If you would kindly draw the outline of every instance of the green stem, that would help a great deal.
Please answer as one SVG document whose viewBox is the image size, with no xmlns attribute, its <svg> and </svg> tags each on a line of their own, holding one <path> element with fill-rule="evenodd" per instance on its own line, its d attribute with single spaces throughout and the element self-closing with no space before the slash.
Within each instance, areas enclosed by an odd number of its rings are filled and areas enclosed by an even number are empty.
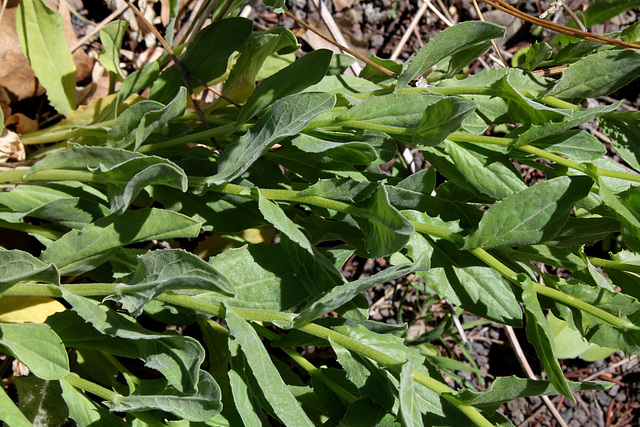
<svg viewBox="0 0 640 427">
<path fill-rule="evenodd" d="M 282 350 L 297 363 L 314 379 L 320 381 L 348 403 L 352 403 L 358 399 L 330 378 L 325 375 L 305 358 L 297 352 L 291 348 L 285 347 L 278 347 Z M 262 326 L 255 323 L 252 325 L 257 329 L 260 334 L 272 342 L 280 338 L 278 335 Z"/>
<path fill-rule="evenodd" d="M 336 332 L 332 330 L 313 323 L 308 323 L 297 327 L 296 329 L 327 340 L 330 340 L 343 347 L 367 358 L 374 360 L 392 370 L 398 371 L 402 364 L 402 362 L 386 354 L 359 342 L 359 341 Z M 420 384 L 437 393 L 459 409 L 462 412 L 477 426 L 493 426 L 476 408 L 461 401 L 452 396 L 450 393 L 456 393 L 453 389 L 421 372 L 414 370 L 413 375 L 414 380 Z"/>
<path fill-rule="evenodd" d="M 63 234 L 63 233 L 42 227 L 26 223 L 16 223 L 5 221 L 0 219 L 0 228 L 10 229 L 27 233 L 39 236 L 51 240 L 56 240 L 60 238 Z"/>
<path fill-rule="evenodd" d="M 97 384 L 79 377 L 74 374 L 69 374 L 63 379 L 65 380 L 74 387 L 90 393 L 95 395 L 106 400 L 112 401 L 116 401 L 121 396 L 117 393 L 116 393 Z"/>
<path fill-rule="evenodd" d="M 588 257 L 589 261 L 594 265 L 600 267 L 608 269 L 625 271 L 637 273 L 640 273 L 640 265 L 603 259 L 594 257 Z"/>
</svg>

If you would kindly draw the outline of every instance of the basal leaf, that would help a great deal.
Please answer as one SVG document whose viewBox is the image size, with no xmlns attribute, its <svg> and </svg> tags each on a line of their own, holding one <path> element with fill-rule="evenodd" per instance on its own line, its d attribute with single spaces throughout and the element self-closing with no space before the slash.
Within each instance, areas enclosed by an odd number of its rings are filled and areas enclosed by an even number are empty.
<svg viewBox="0 0 640 427">
<path fill-rule="evenodd" d="M 409 64 L 409 66 L 401 73 L 395 86 L 396 92 L 404 87 L 410 82 L 421 75 L 442 59 L 452 55 L 464 49 L 468 49 L 470 45 L 484 42 L 492 39 L 504 37 L 505 29 L 496 25 L 481 21 L 470 21 L 457 24 L 440 32 L 427 43 L 418 53 Z"/>
<path fill-rule="evenodd" d="M 35 282 L 42 282 L 56 285 L 60 285 L 60 279 L 58 271 L 53 264 L 43 262 L 26 252 L 18 250 L 0 250 L 0 290 L 5 290 L 17 283 L 30 281 Z"/>
<path fill-rule="evenodd" d="M 589 5 L 584 12 L 585 25 L 589 27 L 596 24 L 605 22 L 628 9 L 640 7 L 640 0 L 600 0 Z"/>
<path fill-rule="evenodd" d="M 609 212 L 619 221 L 621 225 L 622 236 L 627 246 L 635 251 L 640 251 L 640 211 L 636 212 L 628 207 L 609 187 L 602 177 L 597 176 L 599 189 L 598 194 Z"/>
<path fill-rule="evenodd" d="M 591 178 L 578 177 L 561 177 L 537 183 L 494 204 L 483 216 L 477 230 L 465 238 L 465 250 L 477 247 L 490 248 L 500 246 L 520 246 L 540 243 L 551 239 L 558 234 L 566 222 L 575 203 L 585 197 L 589 192 L 592 185 Z"/>
<path fill-rule="evenodd" d="M 572 270 L 580 270 L 587 267 L 585 262 L 578 256 L 568 250 L 549 245 L 533 245 L 520 247 L 516 250 L 506 248 L 506 252 L 509 256 L 543 263 L 565 269 Z"/>
<path fill-rule="evenodd" d="M 318 49 L 302 57 L 287 67 L 281 70 L 272 76 L 262 81 L 250 95 L 238 117 L 233 129 L 236 129 L 249 120 L 257 113 L 274 102 L 286 96 L 297 94 L 306 88 L 319 82 L 325 75 L 330 61 L 333 54 L 330 50 L 324 49 Z"/>
<path fill-rule="evenodd" d="M 120 67 L 119 53 L 122 45 L 122 41 L 128 26 L 128 22 L 121 20 L 117 20 L 108 24 L 101 29 L 100 30 L 100 38 L 103 48 L 98 54 L 98 60 L 102 66 L 111 72 L 116 74 L 124 79 L 124 75 Z"/>
<path fill-rule="evenodd" d="M 164 239 L 180 237 L 195 237 L 199 234 L 200 223 L 175 212 L 151 208 L 125 212 L 121 215 L 112 215 L 99 220 L 81 230 L 71 230 L 41 253 L 40 259 L 46 262 L 55 264 L 63 275 L 77 274 L 91 270 L 105 262 L 113 256 L 118 248 L 127 244 L 155 239 Z"/>
<path fill-rule="evenodd" d="M 358 204 L 363 211 L 363 216 L 354 216 L 354 219 L 362 230 L 365 236 L 365 247 L 370 254 L 375 257 L 382 257 L 398 251 L 405 246 L 414 230 L 410 222 L 395 208 L 389 203 L 389 199 L 384 184 L 379 184 L 371 197 Z"/>
<path fill-rule="evenodd" d="M 233 295 L 234 291 L 232 286 L 225 277 L 209 264 L 191 253 L 176 249 L 150 251 L 138 258 L 138 262 L 135 272 L 127 278 L 126 283 L 116 285 L 115 294 L 107 297 L 122 304 L 122 308 L 128 311 L 132 316 L 136 317 L 140 315 L 144 307 L 152 298 L 164 292 L 199 289 Z"/>
<path fill-rule="evenodd" d="M 550 381 L 536 380 L 527 379 L 512 376 L 508 377 L 498 377 L 486 391 L 482 392 L 476 392 L 469 389 L 464 389 L 454 394 L 455 397 L 466 403 L 488 411 L 495 411 L 504 403 L 522 397 L 526 397 L 542 395 L 555 395 L 560 394 L 559 392 Z M 610 387 L 612 383 L 606 382 L 588 382 L 568 382 L 569 389 L 573 392 L 589 390 L 604 390 Z"/>
<path fill-rule="evenodd" d="M 126 340 L 119 345 L 132 347 L 128 349 L 120 349 L 103 350 L 117 352 L 124 351 L 128 355 L 132 354 L 145 360 L 147 367 L 161 372 L 172 387 L 183 393 L 193 394 L 198 390 L 199 368 L 204 360 L 204 349 L 194 338 L 167 333 L 163 334 L 155 333 L 147 330 L 140 325 L 132 318 L 121 313 L 116 312 L 97 302 L 74 294 L 63 289 L 63 297 L 71 304 L 74 311 L 93 326 L 97 331 L 110 337 Z"/>
<path fill-rule="evenodd" d="M 112 401 L 105 401 L 104 404 L 109 407 L 111 411 L 121 412 L 159 410 L 171 413 L 182 419 L 194 422 L 203 422 L 209 420 L 219 413 L 222 409 L 220 390 L 217 384 L 208 372 L 200 370 L 199 375 L 197 392 L 188 394 L 178 391 L 164 380 L 143 380 L 131 395 L 118 397 Z"/>
<path fill-rule="evenodd" d="M 37 296 L 0 296 L 0 322 L 7 323 L 44 323 L 49 315 L 66 310 L 65 306 L 53 298 Z"/>
<path fill-rule="evenodd" d="M 51 104 L 61 115 L 68 116 L 75 108 L 75 90 L 76 68 L 64 34 L 62 18 L 58 12 L 50 9 L 43 0 L 26 0 L 18 5 L 16 17 L 17 32 L 22 51 L 29 61 L 39 81 L 47 90 L 47 96 Z"/>
<path fill-rule="evenodd" d="M 150 100 L 141 101 L 126 109 L 118 118 L 109 132 L 106 144 L 108 146 L 118 148 L 129 148 L 133 146 L 132 150 L 137 150 L 155 130 L 161 131 L 167 127 L 168 121 L 183 115 L 186 107 L 187 90 L 181 86 L 175 97 L 165 106 L 158 102 Z"/>
<path fill-rule="evenodd" d="M 607 357 L 615 351 L 614 349 L 609 349 L 586 341 L 579 332 L 569 326 L 566 321 L 559 319 L 549 312 L 547 316 L 556 344 L 556 349 L 558 358 L 563 359 L 571 359 L 581 357 L 588 352 L 587 356 L 599 352 L 604 354 L 603 358 Z"/>
<path fill-rule="evenodd" d="M 218 164 L 218 173 L 206 181 L 210 184 L 219 184 L 231 181 L 243 173 L 264 153 L 274 144 L 285 137 L 295 135 L 299 132 L 318 115 L 334 106 L 335 102 L 335 96 L 321 93 L 300 93 L 283 98 L 273 103 L 257 123 L 235 143 L 227 146 L 221 155 Z"/>
<path fill-rule="evenodd" d="M 464 119 L 472 113 L 478 105 L 474 102 L 465 98 L 455 97 L 448 97 L 428 106 L 425 110 L 420 120 L 416 126 L 411 128 L 412 142 L 418 146 L 431 146 L 436 145 L 444 141 L 446 137 L 460 128 Z"/>
<path fill-rule="evenodd" d="M 24 323 L 26 324 L 0 324 L 0 345 L 7 352 L 29 368 L 32 373 L 38 377 L 47 380 L 54 380 L 62 378 L 69 373 L 69 361 L 65 347 L 58 335 L 47 324 Z"/>
<path fill-rule="evenodd" d="M 563 99 L 594 97 L 607 95 L 628 84 L 640 75 L 640 53 L 629 49 L 620 50 L 605 50 L 588 56 L 569 66 L 563 73 L 562 77 L 558 82 L 547 94 Z"/>
<path fill-rule="evenodd" d="M 231 307 L 226 306 L 226 314 L 225 318 L 231 334 L 239 345 L 255 378 L 265 397 L 282 423 L 286 425 L 305 426 L 312 426 L 313 424 L 284 382 L 270 358 L 259 337 L 253 328 L 243 319 L 236 314 Z"/>
<path fill-rule="evenodd" d="M 219 77 L 226 72 L 230 55 L 239 48 L 250 36 L 253 24 L 250 20 L 238 16 L 226 19 L 218 20 L 200 31 L 192 42 L 188 46 L 181 60 L 183 67 L 202 81 L 209 82 Z M 166 104 L 174 98 L 184 83 L 176 65 L 174 65 L 162 72 L 151 91 L 150 99 Z M 189 77 L 190 87 L 195 88 L 200 85 L 194 80 Z"/>
<path fill-rule="evenodd" d="M 559 393 L 567 397 L 572 400 L 574 400 L 571 389 L 558 362 L 555 347 L 555 341 L 550 327 L 541 307 L 531 279 L 523 275 L 520 277 L 520 284 L 522 288 L 522 304 L 524 308 L 526 319 L 526 332 L 528 341 L 533 345 L 539 358 L 543 365 L 551 383 Z"/>
</svg>

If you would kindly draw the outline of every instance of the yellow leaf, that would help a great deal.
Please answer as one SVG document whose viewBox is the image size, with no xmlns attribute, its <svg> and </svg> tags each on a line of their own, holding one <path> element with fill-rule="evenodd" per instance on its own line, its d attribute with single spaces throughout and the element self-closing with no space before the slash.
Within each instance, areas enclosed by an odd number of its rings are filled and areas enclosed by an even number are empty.
<svg viewBox="0 0 640 427">
<path fill-rule="evenodd" d="M 0 296 L 0 322 L 11 323 L 42 323 L 46 320 L 48 316 L 57 312 L 61 312 L 66 309 L 60 302 L 48 297 L 24 296 Z"/>
</svg>

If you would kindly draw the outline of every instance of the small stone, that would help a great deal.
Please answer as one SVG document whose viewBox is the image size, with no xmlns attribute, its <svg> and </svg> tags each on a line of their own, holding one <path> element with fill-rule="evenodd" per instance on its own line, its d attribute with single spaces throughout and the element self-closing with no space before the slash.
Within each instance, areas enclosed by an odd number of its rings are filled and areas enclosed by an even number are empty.
<svg viewBox="0 0 640 427">
<path fill-rule="evenodd" d="M 383 45 L 384 43 L 384 36 L 380 34 L 375 34 L 371 39 L 370 43 L 372 47 L 379 47 Z"/>
<path fill-rule="evenodd" d="M 615 400 L 619 402 L 624 402 L 627 400 L 627 396 L 626 395 L 622 390 L 615 395 Z"/>
</svg>

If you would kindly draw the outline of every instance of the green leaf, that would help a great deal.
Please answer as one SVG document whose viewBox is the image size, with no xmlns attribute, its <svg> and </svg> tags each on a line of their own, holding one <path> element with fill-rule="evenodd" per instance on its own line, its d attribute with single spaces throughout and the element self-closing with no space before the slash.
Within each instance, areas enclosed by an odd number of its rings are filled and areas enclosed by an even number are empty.
<svg viewBox="0 0 640 427">
<path fill-rule="evenodd" d="M 553 52 L 552 48 L 547 43 L 543 42 L 540 43 L 536 42 L 529 47 L 524 58 L 524 62 L 517 64 L 517 67 L 522 69 L 528 71 L 534 70 L 540 63 L 550 58 L 550 57 Z"/>
<path fill-rule="evenodd" d="M 62 18 L 58 12 L 52 10 L 41 0 L 26 0 L 18 5 L 16 19 L 17 33 L 23 53 L 27 58 L 39 81 L 47 90 L 47 96 L 51 104 L 61 115 L 68 116 L 75 108 L 75 93 L 76 68 L 64 34 Z"/>
<path fill-rule="evenodd" d="M 199 368 L 204 360 L 204 350 L 198 341 L 193 338 L 168 333 L 160 334 L 149 331 L 137 324 L 133 318 L 111 310 L 103 304 L 74 294 L 62 289 L 64 299 L 71 304 L 74 311 L 93 326 L 97 331 L 110 337 L 125 339 L 119 343 L 131 347 L 123 349 L 97 347 L 101 350 L 117 353 L 124 352 L 129 357 L 139 357 L 146 362 L 145 366 L 160 371 L 174 388 L 183 393 L 194 394 L 198 389 Z M 90 331 L 87 335 L 96 335 Z"/>
<path fill-rule="evenodd" d="M 140 315 L 144 307 L 151 299 L 160 294 L 169 291 L 173 291 L 200 289 L 233 295 L 234 291 L 232 286 L 225 277 L 209 264 L 191 253 L 177 249 L 167 249 L 163 250 L 150 251 L 138 258 L 138 263 L 135 271 L 124 283 L 115 285 L 115 294 L 106 298 L 119 302 L 134 318 Z"/>
<path fill-rule="evenodd" d="M 513 122 L 527 124 L 542 124 L 559 121 L 570 118 L 573 110 L 554 108 L 533 100 L 519 92 L 513 85 L 518 83 L 517 74 L 508 74 L 490 86 L 497 91 L 506 103 L 508 108 L 508 114 Z"/>
<path fill-rule="evenodd" d="M 496 25 L 481 21 L 470 21 L 457 24 L 440 32 L 427 43 L 410 62 L 408 67 L 401 73 L 395 86 L 396 92 L 404 87 L 414 79 L 420 76 L 439 61 L 464 49 L 468 49 L 470 45 L 484 42 L 493 39 L 503 37 L 505 33 L 505 29 Z"/>
<path fill-rule="evenodd" d="M 325 76 L 333 53 L 329 50 L 325 49 L 318 49 L 302 57 L 287 67 L 281 70 L 272 76 L 262 81 L 250 95 L 242 109 L 234 126 L 234 130 L 238 128 L 249 120 L 257 113 L 274 102 L 289 95 L 294 95 L 302 91 L 308 87 L 317 83 Z"/>
<path fill-rule="evenodd" d="M 426 108 L 419 122 L 416 126 L 411 128 L 412 142 L 418 146 L 432 146 L 441 143 L 446 137 L 460 128 L 464 119 L 472 113 L 477 107 L 476 103 L 468 99 L 457 97 L 447 97 L 436 102 Z"/>
<path fill-rule="evenodd" d="M 62 425 L 68 415 L 68 409 L 64 401 L 61 396 L 62 392 L 60 385 L 58 381 L 47 381 L 34 376 L 21 376 L 14 379 L 17 388 L 20 408 L 32 424 L 37 426 L 58 425 Z"/>
<path fill-rule="evenodd" d="M 329 312 L 334 310 L 349 302 L 362 292 L 375 286 L 408 274 L 415 269 L 416 264 L 406 263 L 390 267 L 372 276 L 361 278 L 357 280 L 336 286 L 316 297 L 300 310 L 292 326 L 294 326 L 310 322 Z"/>
<path fill-rule="evenodd" d="M 312 246 L 304 234 L 293 221 L 289 219 L 277 204 L 269 201 L 260 194 L 259 205 L 260 210 L 268 221 L 281 232 L 282 246 L 287 260 L 291 268 L 300 279 L 309 292 L 313 295 L 318 295 L 322 292 L 344 283 L 345 279 L 325 256 L 316 248 Z"/>
<path fill-rule="evenodd" d="M 61 378 L 60 383 L 62 390 L 62 396 L 69 410 L 69 417 L 75 421 L 77 425 L 82 426 L 111 427 L 123 427 L 127 425 L 121 418 L 112 414 L 105 408 L 92 401 L 83 393 L 77 390 L 65 380 Z"/>
<path fill-rule="evenodd" d="M 103 67 L 109 71 L 116 74 L 124 79 L 124 75 L 120 67 L 119 53 L 122 45 L 122 41 L 128 27 L 128 22 L 121 20 L 117 20 L 108 24 L 100 29 L 100 40 L 104 48 L 98 53 L 98 60 Z"/>
<path fill-rule="evenodd" d="M 80 229 L 99 219 L 111 214 L 110 210 L 105 206 L 85 199 L 77 198 L 63 198 L 46 204 L 32 210 L 21 215 L 23 217 L 30 217 L 48 220 L 70 228 Z"/>
<path fill-rule="evenodd" d="M 520 145 L 528 144 L 553 135 L 559 134 L 572 128 L 589 121 L 614 110 L 619 106 L 619 102 L 608 106 L 589 108 L 588 109 L 574 112 L 571 116 L 560 122 L 549 122 L 538 125 L 534 124 L 528 127 L 519 128 L 507 135 L 509 137 L 518 137 L 514 147 L 522 146 Z"/>
<path fill-rule="evenodd" d="M 598 193 L 604 204 L 611 214 L 620 221 L 623 240 L 628 247 L 635 251 L 640 251 L 640 216 L 632 210 L 617 197 L 604 181 L 601 177 L 597 176 L 599 189 Z"/>
<path fill-rule="evenodd" d="M 93 147 L 79 146 L 48 156 L 30 169 L 25 175 L 25 177 L 42 170 L 60 169 L 86 171 L 91 171 L 103 177 L 101 181 L 105 182 L 111 205 L 112 212 L 121 213 L 125 211 L 133 199 L 146 187 L 150 185 L 166 185 L 186 191 L 188 184 L 187 176 L 182 169 L 167 159 L 155 156 L 145 156 L 125 150 L 105 147 Z"/>
<path fill-rule="evenodd" d="M 32 373 L 38 377 L 47 380 L 54 380 L 62 378 L 69 373 L 69 361 L 64 344 L 55 332 L 47 324 L 25 324 L 0 324 L 0 346 L 4 347 L 5 351 L 27 366 Z"/>
<path fill-rule="evenodd" d="M 270 358 L 259 337 L 253 328 L 243 319 L 236 314 L 231 307 L 227 306 L 225 319 L 231 334 L 240 346 L 249 366 L 265 397 L 282 423 L 286 425 L 304 426 L 302 425 L 312 426 L 313 424 L 303 410 L 298 402 L 287 387 Z"/>
<path fill-rule="evenodd" d="M 12 400 L 6 393 L 3 386 L 0 390 L 0 406 L 3 410 L 0 414 L 0 420 L 4 421 L 7 425 L 14 427 L 32 427 L 33 425 L 30 420 L 27 419 Z"/>
<path fill-rule="evenodd" d="M 522 325 L 522 313 L 511 286 L 498 272 L 482 263 L 470 254 L 460 251 L 451 243 L 441 240 L 433 244 L 433 254 L 431 258 L 431 269 L 426 272 L 418 272 L 417 275 L 424 278 L 427 286 L 432 289 L 441 297 L 446 298 L 455 304 L 477 315 L 502 323 L 518 327 Z M 414 218 L 423 222 L 419 215 L 415 212 Z"/>
<path fill-rule="evenodd" d="M 453 164 L 465 178 L 466 182 L 478 192 L 495 200 L 499 200 L 527 188 L 519 173 L 508 159 L 496 152 L 472 145 L 465 147 L 453 142 L 445 141 L 445 149 L 451 158 Z"/>
<path fill-rule="evenodd" d="M 413 375 L 415 362 L 413 359 L 409 359 L 405 364 L 403 364 L 400 376 L 399 396 L 400 404 L 400 409 L 399 413 L 404 425 L 408 427 L 421 426 L 423 425 L 422 416 L 420 412 L 416 397 Z"/>
<path fill-rule="evenodd" d="M 621 292 L 613 292 L 601 287 L 590 286 L 576 280 L 565 281 L 554 276 L 544 275 L 545 282 L 548 286 L 552 286 L 569 296 L 600 309 L 620 319 L 619 323 L 625 324 L 627 328 L 620 328 L 586 311 L 567 306 L 558 301 L 554 301 L 557 312 L 561 318 L 568 322 L 571 327 L 576 330 L 589 342 L 605 347 L 621 350 L 629 354 L 635 354 L 640 352 L 640 303 L 634 298 Z"/>
<path fill-rule="evenodd" d="M 569 270 L 580 270 L 587 267 L 585 263 L 581 258 L 570 251 L 549 245 L 533 245 L 520 247 L 516 250 L 508 248 L 504 251 L 511 257 L 534 261 L 550 265 Z"/>
<path fill-rule="evenodd" d="M 391 93 L 379 96 L 372 96 L 366 100 L 340 114 L 335 120 L 339 122 L 342 121 L 355 121 L 389 126 L 402 127 L 412 127 L 417 125 L 423 116 L 426 109 L 440 100 L 445 99 L 440 95 L 429 94 L 399 93 Z"/>
<path fill-rule="evenodd" d="M 159 130 L 162 132 L 168 125 L 168 121 L 183 115 L 186 107 L 187 90 L 181 86 L 174 99 L 165 106 L 158 102 L 150 100 L 141 101 L 126 109 L 119 117 L 109 132 L 106 144 L 108 146 L 118 148 L 130 148 L 133 144 L 133 150 L 137 150 L 149 137 L 154 131 Z"/>
<path fill-rule="evenodd" d="M 207 180 L 207 184 L 219 184 L 231 181 L 243 173 L 263 154 L 274 144 L 288 136 L 296 135 L 319 114 L 332 108 L 335 103 L 335 96 L 323 93 L 300 93 L 283 98 L 273 103 L 257 123 L 235 143 L 227 146 L 221 155 L 218 164 L 218 173 Z"/>
<path fill-rule="evenodd" d="M 551 239 L 559 233 L 566 222 L 575 203 L 585 197 L 589 192 L 592 185 L 591 179 L 583 176 L 561 177 L 537 183 L 494 204 L 483 216 L 477 230 L 465 238 L 464 249 L 482 247 L 486 249 L 501 246 L 519 246 L 535 244 Z"/>
<path fill-rule="evenodd" d="M 526 379 L 511 376 L 509 377 L 498 377 L 486 391 L 482 392 L 476 392 L 469 389 L 464 389 L 452 394 L 458 399 L 466 403 L 488 411 L 496 411 L 504 403 L 518 398 L 542 395 L 555 395 L 560 394 L 551 382 L 547 381 Z M 568 382 L 569 389 L 574 392 L 590 390 L 605 390 L 610 387 L 612 383 L 602 381 L 584 381 L 582 382 Z"/>
<path fill-rule="evenodd" d="M 617 15 L 629 9 L 640 7 L 640 0 L 598 0 L 589 5 L 584 12 L 585 25 L 588 27 L 605 22 Z"/>
<path fill-rule="evenodd" d="M 622 159 L 637 171 L 640 171 L 640 125 L 637 120 L 630 120 L 608 119 L 601 118 L 598 120 L 603 132 L 611 139 L 611 143 Z"/>
<path fill-rule="evenodd" d="M 384 408 L 373 400 L 371 396 L 367 395 L 360 398 L 350 405 L 347 410 L 339 425 L 350 426 L 367 425 L 371 426 L 376 425 L 396 425 L 389 423 L 384 423 L 383 420 L 385 417 L 386 412 Z"/>
<path fill-rule="evenodd" d="M 593 160 L 601 157 L 606 154 L 606 149 L 600 141 L 584 130 L 570 130 L 568 131 L 556 134 L 533 141 L 530 144 L 536 147 L 541 148 L 552 153 L 565 156 L 575 160 Z M 599 119 L 602 127 L 602 119 Z"/>
<path fill-rule="evenodd" d="M 221 412 L 222 406 L 219 387 L 208 372 L 200 370 L 199 375 L 197 392 L 188 394 L 178 391 L 164 380 L 142 380 L 132 395 L 124 396 L 119 396 L 111 402 L 106 400 L 104 404 L 109 407 L 112 412 L 124 412 L 154 410 L 160 410 L 171 413 L 180 418 L 195 422 L 205 422 Z"/>
<path fill-rule="evenodd" d="M 640 75 L 640 52 L 627 49 L 621 50 L 606 50 L 588 56 L 571 65 L 563 71 L 562 77 L 558 82 L 546 95 L 551 95 L 563 99 L 569 99 L 595 97 L 607 95 L 628 84 Z"/>
<path fill-rule="evenodd" d="M 389 203 L 389 199 L 384 184 L 379 183 L 373 195 L 357 205 L 364 210 L 363 216 L 354 216 L 354 219 L 362 230 L 365 236 L 364 240 L 367 251 L 374 257 L 382 257 L 393 253 L 404 247 L 415 230 L 409 221 L 395 208 Z"/>
<path fill-rule="evenodd" d="M 526 332 L 528 341 L 533 345 L 540 360 L 552 384 L 559 393 L 572 400 L 574 400 L 571 389 L 558 362 L 556 353 L 554 337 L 548 322 L 541 308 L 533 283 L 529 277 L 522 275 L 518 277 L 522 288 L 522 304 L 525 310 L 526 322 Z"/>
<path fill-rule="evenodd" d="M 22 282 L 42 282 L 57 285 L 61 284 L 59 274 L 54 264 L 42 262 L 28 253 L 18 250 L 0 250 L 0 289 L 4 290 L 17 283 Z"/>
<path fill-rule="evenodd" d="M 624 28 L 621 33 L 621 39 L 626 42 L 631 43 L 637 41 L 640 36 L 640 24 L 638 20 L 636 22 Z M 637 3 L 640 4 L 640 1 Z"/>
<path fill-rule="evenodd" d="M 200 223 L 175 212 L 151 208 L 125 212 L 121 215 L 113 215 L 99 220 L 81 230 L 72 230 L 50 245 L 40 256 L 41 260 L 55 264 L 63 275 L 70 275 L 79 274 L 94 269 L 111 258 L 119 247 L 128 244 L 156 239 L 164 239 L 182 237 L 195 237 L 199 234 Z"/>
<path fill-rule="evenodd" d="M 265 77 L 258 79 L 258 75 L 261 71 L 265 62 L 272 55 L 277 53 L 284 54 L 290 51 L 295 51 L 299 47 L 295 35 L 288 29 L 277 27 L 262 33 L 253 33 L 249 40 L 239 48 L 239 56 L 224 84 L 223 94 L 239 103 L 244 103 L 256 87 L 256 80 L 264 80 Z M 227 101 L 223 99 L 218 99 L 215 104 L 227 105 Z"/>
<path fill-rule="evenodd" d="M 306 284 L 299 278 L 296 270 L 292 269 L 290 263 L 281 261 L 287 258 L 282 245 L 266 244 L 262 243 L 245 246 L 237 249 L 231 249 L 210 259 L 209 262 L 217 271 L 222 272 L 233 285 L 236 293 L 235 298 L 225 299 L 214 293 L 213 297 L 218 301 L 222 300 L 231 305 L 277 311 L 286 311 L 296 306 L 309 297 L 309 292 L 305 289 Z M 195 298 L 206 299 L 209 295 L 201 294 Z"/>
<path fill-rule="evenodd" d="M 230 368 L 228 374 L 235 407 L 246 426 L 267 426 L 269 425 L 257 399 L 251 391 L 249 379 L 250 373 L 250 369 L 247 365 L 246 360 L 240 349 L 239 344 L 233 340 L 229 340 L 230 362 Z"/>
<path fill-rule="evenodd" d="M 569 326 L 567 322 L 556 317 L 550 312 L 547 317 L 555 340 L 558 359 L 569 359 L 579 357 L 589 350 L 594 351 L 600 351 L 609 352 L 603 358 L 608 356 L 616 350 L 601 347 L 596 344 L 589 343 L 581 336 L 579 332 Z"/>
<path fill-rule="evenodd" d="M 364 142 L 336 142 L 305 134 L 300 134 L 293 138 L 291 142 L 293 146 L 306 153 L 320 153 L 336 161 L 355 164 L 361 164 L 366 165 L 376 160 L 378 157 L 374 148 L 370 145 Z"/>
<path fill-rule="evenodd" d="M 219 77 L 225 73 L 231 54 L 239 48 L 250 36 L 253 25 L 252 21 L 238 17 L 219 20 L 199 31 L 196 37 L 188 46 L 181 60 L 183 68 L 203 81 L 209 82 Z M 151 90 L 150 99 L 166 104 L 175 97 L 179 88 L 185 84 L 175 64 L 169 68 L 163 71 Z M 189 77 L 190 87 L 195 88 L 200 85 L 194 80 Z"/>
</svg>

